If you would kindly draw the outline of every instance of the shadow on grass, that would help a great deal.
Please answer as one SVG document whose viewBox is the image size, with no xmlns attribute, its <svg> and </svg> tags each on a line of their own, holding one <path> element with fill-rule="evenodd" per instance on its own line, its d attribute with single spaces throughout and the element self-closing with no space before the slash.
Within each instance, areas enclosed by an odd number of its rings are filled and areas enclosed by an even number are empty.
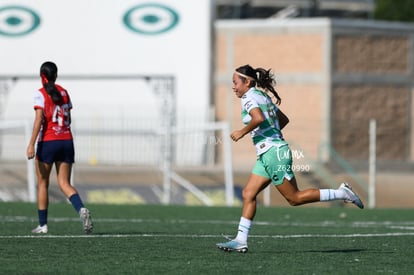
<svg viewBox="0 0 414 275">
<path fill-rule="evenodd" d="M 150 231 L 152 232 L 141 231 L 137 231 L 131 232 L 133 231 L 125 232 L 115 232 L 111 231 L 111 232 L 100 231 L 98 232 L 94 232 L 90 235 L 105 236 L 146 236 L 152 236 L 156 237 L 156 235 L 161 235 L 166 233 L 164 232 L 156 232 Z"/>
<path fill-rule="evenodd" d="M 264 251 L 256 250 L 256 252 L 274 254 L 284 254 L 289 253 L 287 254 L 295 253 L 293 254 L 302 253 L 339 253 L 343 254 L 348 253 L 358 253 L 367 251 L 367 249 L 330 249 L 326 250 L 320 249 L 322 250 L 300 250 L 298 251 L 296 250 L 288 252 L 284 251 L 267 251 L 269 250 Z"/>
<path fill-rule="evenodd" d="M 367 250 L 365 249 L 332 249 L 328 250 L 306 250 L 302 252 L 320 253 L 350 253 L 363 252 Z"/>
</svg>

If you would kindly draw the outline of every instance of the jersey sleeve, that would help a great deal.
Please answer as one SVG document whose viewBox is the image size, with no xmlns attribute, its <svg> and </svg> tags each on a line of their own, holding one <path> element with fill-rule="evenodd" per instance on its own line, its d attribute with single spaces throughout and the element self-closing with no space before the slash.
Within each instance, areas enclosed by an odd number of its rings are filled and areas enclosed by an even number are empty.
<svg viewBox="0 0 414 275">
<path fill-rule="evenodd" d="M 256 100 L 252 97 L 248 96 L 248 94 L 245 94 L 242 98 L 241 102 L 244 110 L 246 110 L 249 114 L 251 110 L 255 108 L 259 108 L 259 105 Z"/>
<path fill-rule="evenodd" d="M 36 91 L 34 97 L 34 109 L 42 109 L 44 108 L 44 104 L 45 104 L 44 98 L 40 91 Z"/>
</svg>

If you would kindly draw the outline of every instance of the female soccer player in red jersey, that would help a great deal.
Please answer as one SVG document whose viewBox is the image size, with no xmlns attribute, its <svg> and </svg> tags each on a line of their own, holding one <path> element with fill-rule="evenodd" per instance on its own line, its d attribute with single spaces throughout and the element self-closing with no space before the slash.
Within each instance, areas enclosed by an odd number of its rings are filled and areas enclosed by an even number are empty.
<svg viewBox="0 0 414 275">
<path fill-rule="evenodd" d="M 56 84 L 57 74 L 58 70 L 56 65 L 49 61 L 42 64 L 40 70 L 40 77 L 43 86 L 35 93 L 34 100 L 35 119 L 31 138 L 27 150 L 27 156 L 29 160 L 35 157 L 35 143 L 37 139 L 36 162 L 36 172 L 38 181 L 37 185 L 38 213 L 39 225 L 31 231 L 34 233 L 48 233 L 48 228 L 47 223 L 49 198 L 48 192 L 50 174 L 54 164 L 56 168 L 58 184 L 61 190 L 70 201 L 82 220 L 84 232 L 88 234 L 92 232 L 93 226 L 90 213 L 88 209 L 84 207 L 83 203 L 77 191 L 70 183 L 71 169 L 74 162 L 74 148 L 73 139 L 70 126 L 71 122 L 71 114 L 72 104 L 68 92 L 62 87 Z"/>
</svg>

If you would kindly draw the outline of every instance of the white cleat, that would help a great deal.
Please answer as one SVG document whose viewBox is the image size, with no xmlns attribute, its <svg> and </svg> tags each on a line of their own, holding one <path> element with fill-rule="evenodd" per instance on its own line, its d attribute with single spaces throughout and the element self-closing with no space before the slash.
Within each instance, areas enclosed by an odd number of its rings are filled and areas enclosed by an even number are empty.
<svg viewBox="0 0 414 275">
<path fill-rule="evenodd" d="M 343 189 L 346 194 L 348 198 L 344 200 L 347 203 L 352 203 L 354 204 L 361 209 L 365 208 L 361 200 L 358 196 L 352 189 L 350 185 L 347 183 L 345 182 L 340 185 L 339 189 Z"/>
<path fill-rule="evenodd" d="M 39 225 L 30 232 L 34 233 L 39 234 L 44 234 L 48 233 L 48 227 L 46 223 L 45 225 L 41 226 Z"/>
<path fill-rule="evenodd" d="M 86 208 L 81 208 L 80 212 L 79 212 L 81 220 L 82 220 L 84 231 L 87 235 L 88 234 L 92 233 L 93 227 L 93 225 L 90 213 L 88 209 Z"/>
<path fill-rule="evenodd" d="M 235 240 L 230 240 L 230 241 L 222 243 L 217 243 L 216 246 L 220 249 L 227 252 L 231 252 L 236 251 L 242 253 L 247 253 L 248 249 L 247 243 L 241 243 Z"/>
</svg>

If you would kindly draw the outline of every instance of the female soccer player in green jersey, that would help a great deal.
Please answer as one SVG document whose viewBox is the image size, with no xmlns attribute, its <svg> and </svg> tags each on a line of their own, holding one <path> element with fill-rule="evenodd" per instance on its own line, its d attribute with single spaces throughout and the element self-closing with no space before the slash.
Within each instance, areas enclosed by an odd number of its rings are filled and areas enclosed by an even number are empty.
<svg viewBox="0 0 414 275">
<path fill-rule="evenodd" d="M 242 129 L 233 131 L 230 137 L 235 143 L 249 133 L 256 148 L 257 160 L 246 185 L 244 187 L 242 192 L 243 204 L 242 213 L 236 238 L 230 240 L 226 242 L 216 244 L 217 248 L 228 251 L 248 252 L 247 238 L 256 212 L 257 196 L 265 187 L 272 183 L 286 200 L 293 206 L 322 201 L 342 200 L 353 203 L 360 208 L 364 207 L 362 202 L 347 183 L 342 183 L 338 189 L 315 189 L 299 190 L 292 168 L 292 155 L 288 143 L 284 140 L 281 130 L 288 124 L 289 119 L 278 107 L 282 100 L 274 88 L 275 81 L 270 69 L 266 70 L 262 68 L 253 69 L 249 64 L 236 69 L 233 75 L 233 90 L 236 96 L 241 99 L 242 107 L 241 118 L 245 125 Z M 268 92 L 275 98 L 275 102 L 273 102 Z"/>
</svg>

